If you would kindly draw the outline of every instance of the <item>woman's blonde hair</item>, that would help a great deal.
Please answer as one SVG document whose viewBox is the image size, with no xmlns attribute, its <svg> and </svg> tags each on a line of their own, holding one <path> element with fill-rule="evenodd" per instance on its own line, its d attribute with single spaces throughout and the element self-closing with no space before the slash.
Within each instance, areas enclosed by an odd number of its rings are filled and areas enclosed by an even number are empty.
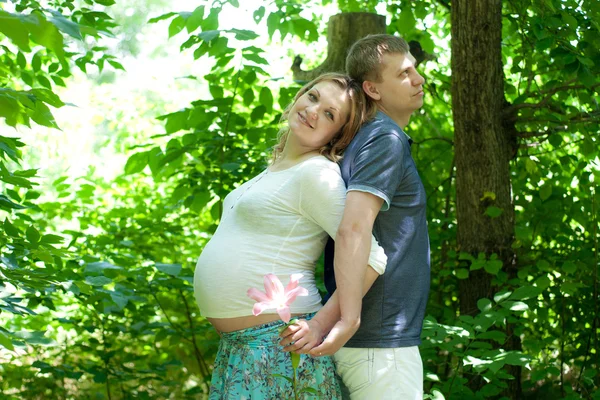
<svg viewBox="0 0 600 400">
<path fill-rule="evenodd" d="M 290 110 L 299 98 L 310 90 L 319 83 L 324 82 L 331 82 L 337 85 L 348 94 L 350 101 L 350 111 L 346 122 L 332 140 L 320 149 L 319 153 L 332 161 L 336 161 L 340 159 L 343 152 L 357 133 L 362 124 L 366 122 L 372 118 L 376 111 L 375 105 L 368 98 L 364 93 L 360 84 L 346 75 L 338 73 L 326 73 L 318 77 L 301 88 L 295 96 L 291 104 L 287 106 L 282 115 L 280 122 L 285 124 L 280 130 L 278 134 L 278 143 L 273 147 L 272 162 L 276 161 L 283 151 L 290 132 L 289 125 L 286 123 L 288 119 Z"/>
</svg>

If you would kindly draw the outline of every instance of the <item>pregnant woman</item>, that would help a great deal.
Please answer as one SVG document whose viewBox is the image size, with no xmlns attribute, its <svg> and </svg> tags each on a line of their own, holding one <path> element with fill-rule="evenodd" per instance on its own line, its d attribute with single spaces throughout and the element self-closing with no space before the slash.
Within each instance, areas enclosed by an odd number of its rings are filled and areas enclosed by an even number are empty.
<svg viewBox="0 0 600 400">
<path fill-rule="evenodd" d="M 277 399 L 294 398 L 292 384 L 281 376 L 292 377 L 292 367 L 289 353 L 284 352 L 279 342 L 279 331 L 285 324 L 274 310 L 253 316 L 254 301 L 246 295 L 249 288 L 261 287 L 276 277 L 283 281 L 302 274 L 299 285 L 307 290 L 290 307 L 293 316 L 309 320 L 321 307 L 321 299 L 315 283 L 314 269 L 329 236 L 335 237 L 342 216 L 346 189 L 336 162 L 359 128 L 372 114 L 361 87 L 343 74 L 324 74 L 301 88 L 293 102 L 283 113 L 279 144 L 275 148 L 271 165 L 257 176 L 235 189 L 225 198 L 220 225 L 198 259 L 194 280 L 195 297 L 202 313 L 221 335 L 210 391 L 209 399 Z M 302 355 L 297 372 L 297 389 L 314 388 L 322 399 L 338 399 L 342 396 L 334 374 L 332 358 Z M 384 273 L 386 256 L 373 237 L 369 265 L 380 274 Z"/>
</svg>

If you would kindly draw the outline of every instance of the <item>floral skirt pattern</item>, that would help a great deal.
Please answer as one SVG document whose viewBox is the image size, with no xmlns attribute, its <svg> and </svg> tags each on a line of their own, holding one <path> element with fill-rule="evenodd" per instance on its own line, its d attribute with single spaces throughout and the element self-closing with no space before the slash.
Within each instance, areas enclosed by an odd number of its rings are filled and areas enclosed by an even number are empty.
<svg viewBox="0 0 600 400">
<path fill-rule="evenodd" d="M 285 377 L 292 377 L 293 373 L 290 354 L 283 351 L 280 344 L 279 331 L 285 324 L 280 320 L 242 330 L 222 334 L 212 376 L 209 400 L 229 400 L 250 399 L 254 400 L 275 399 L 295 399 L 292 385 Z M 307 387 L 315 389 L 319 394 L 304 392 L 297 398 L 302 399 L 341 399 L 341 393 L 335 374 L 335 367 L 331 357 L 321 357 L 315 358 L 302 353 L 297 372 L 297 392 Z M 311 318 L 311 314 L 302 318 Z"/>
</svg>

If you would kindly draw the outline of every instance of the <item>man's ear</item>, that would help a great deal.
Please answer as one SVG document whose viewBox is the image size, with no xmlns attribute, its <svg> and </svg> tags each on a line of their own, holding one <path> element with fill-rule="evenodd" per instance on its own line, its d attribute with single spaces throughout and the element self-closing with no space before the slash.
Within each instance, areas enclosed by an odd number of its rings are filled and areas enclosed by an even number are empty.
<svg viewBox="0 0 600 400">
<path fill-rule="evenodd" d="M 370 81 L 364 81 L 362 85 L 364 91 L 372 100 L 377 101 L 381 99 L 381 96 L 375 83 Z"/>
</svg>

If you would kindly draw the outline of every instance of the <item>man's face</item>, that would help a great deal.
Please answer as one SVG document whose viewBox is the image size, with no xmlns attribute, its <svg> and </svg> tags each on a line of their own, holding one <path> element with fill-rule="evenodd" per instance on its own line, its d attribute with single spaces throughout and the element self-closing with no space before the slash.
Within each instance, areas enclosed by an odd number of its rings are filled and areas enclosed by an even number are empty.
<svg viewBox="0 0 600 400">
<path fill-rule="evenodd" d="M 388 54 L 383 55 L 382 59 L 381 82 L 368 82 L 376 88 L 376 95 L 369 94 L 377 103 L 380 109 L 390 116 L 396 121 L 402 121 L 401 127 L 407 124 L 412 113 L 420 108 L 423 104 L 423 98 L 424 94 L 423 89 L 424 78 L 419 74 L 415 68 L 415 58 L 409 53 L 404 54 L 396 53 Z"/>
</svg>

